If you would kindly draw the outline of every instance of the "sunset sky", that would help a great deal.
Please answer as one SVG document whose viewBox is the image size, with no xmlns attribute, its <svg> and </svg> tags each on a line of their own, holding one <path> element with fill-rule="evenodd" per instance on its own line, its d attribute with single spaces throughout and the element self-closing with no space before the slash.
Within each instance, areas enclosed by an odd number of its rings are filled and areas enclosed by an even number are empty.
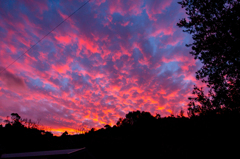
<svg viewBox="0 0 240 159">
<path fill-rule="evenodd" d="M 188 97 L 191 95 L 194 83 L 201 87 L 201 82 L 196 80 L 195 73 L 201 66 L 201 62 L 194 60 L 193 56 L 189 54 L 190 49 L 184 45 L 192 42 L 191 36 L 184 32 L 175 25 L 180 19 L 187 17 L 183 8 L 176 2 L 180 0 L 92 0 L 61 25 L 5 71 L 0 74 L 0 118 L 4 119 L 12 113 L 17 113 L 23 118 L 29 118 L 35 121 L 41 119 L 40 124 L 56 134 L 66 130 L 72 132 L 79 127 L 100 128 L 107 124 L 114 125 L 120 117 L 124 117 L 127 112 L 137 110 L 150 112 L 153 116 L 157 113 L 164 117 L 173 113 L 178 114 L 181 108 L 187 111 Z M 87 1 L 85 0 L 55 0 L 49 1 L 41 0 L 0 0 L 0 71 L 6 67 L 82 5 Z"/>
</svg>

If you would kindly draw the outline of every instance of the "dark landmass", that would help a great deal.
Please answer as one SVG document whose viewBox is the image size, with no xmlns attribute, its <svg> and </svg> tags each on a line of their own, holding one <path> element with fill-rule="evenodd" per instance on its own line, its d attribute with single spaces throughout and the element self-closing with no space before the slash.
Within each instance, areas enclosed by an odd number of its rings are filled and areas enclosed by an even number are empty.
<svg viewBox="0 0 240 159">
<path fill-rule="evenodd" d="M 136 158 L 187 157 L 214 157 L 226 155 L 227 157 L 237 155 L 239 148 L 239 124 L 240 118 L 239 113 L 233 112 L 225 112 L 221 114 L 213 114 L 194 116 L 190 118 L 179 116 L 175 117 L 173 116 L 161 118 L 160 115 L 153 116 L 148 112 L 133 111 L 128 113 L 124 119 L 120 119 L 113 127 L 107 125 L 103 128 L 98 130 L 92 129 L 88 133 L 77 135 L 69 135 L 65 132 L 60 137 L 54 136 L 51 132 L 47 132 L 43 130 L 39 130 L 36 125 L 28 128 L 21 122 L 21 118 L 16 118 L 16 113 L 12 113 L 12 120 L 4 126 L 0 126 L 0 139 L 1 153 L 11 153 L 37 151 L 64 149 L 87 147 L 90 152 L 97 158 Z"/>
</svg>

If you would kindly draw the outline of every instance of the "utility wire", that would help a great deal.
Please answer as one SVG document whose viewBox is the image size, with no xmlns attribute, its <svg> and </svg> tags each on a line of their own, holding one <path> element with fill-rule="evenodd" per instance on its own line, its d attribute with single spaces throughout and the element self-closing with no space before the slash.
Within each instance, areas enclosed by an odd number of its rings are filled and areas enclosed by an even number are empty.
<svg viewBox="0 0 240 159">
<path fill-rule="evenodd" d="M 16 59 L 6 67 L 2 70 L 1 70 L 0 74 L 3 72 L 13 64 L 24 55 L 27 53 L 40 42 L 51 33 L 55 30 L 68 19 L 73 15 L 87 4 L 90 0 L 89 0 L 86 2 L 71 14 L 60 23 L 50 31 L 38 41 L 28 49 Z"/>
</svg>

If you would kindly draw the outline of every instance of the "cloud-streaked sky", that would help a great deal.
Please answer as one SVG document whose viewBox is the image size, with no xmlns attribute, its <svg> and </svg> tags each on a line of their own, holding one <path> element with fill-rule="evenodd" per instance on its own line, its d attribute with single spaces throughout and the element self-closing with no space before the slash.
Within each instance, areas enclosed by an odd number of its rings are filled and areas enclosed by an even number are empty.
<svg viewBox="0 0 240 159">
<path fill-rule="evenodd" d="M 182 107 L 186 112 L 188 100 L 194 84 L 201 85 L 195 78 L 195 73 L 201 66 L 200 62 L 194 60 L 193 56 L 189 54 L 190 49 L 184 45 L 191 43 L 191 36 L 184 32 L 175 25 L 179 20 L 186 16 L 183 8 L 176 2 L 180 0 L 92 0 L 27 53 L 0 75 L 0 117 L 4 119 L 12 113 L 17 113 L 22 117 L 34 120 L 41 119 L 41 124 L 50 128 L 54 132 L 70 131 L 83 126 L 100 128 L 107 124 L 114 125 L 120 117 L 124 117 L 127 112 L 136 110 L 149 111 L 154 115 L 158 112 L 162 116 L 168 116 L 172 112 L 177 114 Z M 17 58 L 79 7 L 87 1 L 81 0 L 58 0 L 43 0 L 39 1 L 29 0 L 15 1 L 1 0 L 0 5 L 0 66 L 1 70 Z"/>
</svg>

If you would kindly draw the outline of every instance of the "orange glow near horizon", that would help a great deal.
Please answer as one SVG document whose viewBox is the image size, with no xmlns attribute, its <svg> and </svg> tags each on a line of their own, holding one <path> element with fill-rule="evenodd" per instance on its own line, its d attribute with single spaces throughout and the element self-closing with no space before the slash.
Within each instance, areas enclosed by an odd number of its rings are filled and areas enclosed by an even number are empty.
<svg viewBox="0 0 240 159">
<path fill-rule="evenodd" d="M 193 85 L 204 86 L 200 81 L 196 80 L 195 73 L 202 65 L 189 54 L 190 49 L 185 47 L 185 43 L 191 42 L 191 37 L 186 35 L 176 25 L 180 18 L 186 16 L 180 5 L 176 5 L 178 0 L 160 1 L 135 0 L 123 1 L 118 0 L 114 1 L 99 0 L 90 2 L 35 46 L 0 75 L 0 118 L 4 119 L 12 113 L 17 113 L 23 118 L 27 118 L 36 121 L 41 118 L 40 124 L 45 126 L 55 134 L 61 135 L 65 130 L 71 134 L 77 131 L 78 127 L 82 127 L 81 131 L 93 128 L 101 129 L 108 124 L 115 125 L 119 118 L 124 118 L 128 112 L 137 110 L 150 112 L 152 115 L 159 114 L 163 117 L 173 113 L 177 114 L 182 109 L 187 112 L 188 97 L 191 96 Z M 83 5 L 83 0 L 78 1 L 59 1 L 58 7 L 52 8 L 52 1 L 17 1 L 14 5 L 9 1 L 0 3 L 0 7 L 5 14 L 0 17 L 0 48 L 0 71 L 7 66 L 37 41 L 74 11 L 77 7 Z"/>
</svg>

